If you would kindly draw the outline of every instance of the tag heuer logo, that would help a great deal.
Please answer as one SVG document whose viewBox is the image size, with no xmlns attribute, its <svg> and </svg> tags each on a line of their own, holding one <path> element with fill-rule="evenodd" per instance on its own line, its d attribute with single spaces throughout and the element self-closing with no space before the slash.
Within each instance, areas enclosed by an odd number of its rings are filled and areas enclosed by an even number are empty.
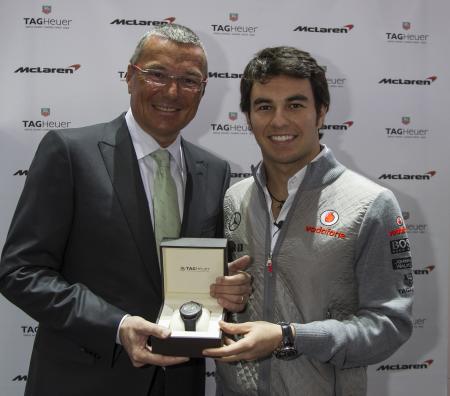
<svg viewBox="0 0 450 396">
<path fill-rule="evenodd" d="M 402 117 L 402 122 L 404 125 L 408 125 L 410 122 L 410 118 L 409 116 L 406 116 Z"/>
<path fill-rule="evenodd" d="M 50 114 L 50 108 L 41 108 L 41 115 L 44 117 L 48 117 Z"/>
<path fill-rule="evenodd" d="M 42 8 L 42 12 L 45 14 L 50 14 L 51 12 L 52 6 L 48 5 L 43 5 Z"/>
<path fill-rule="evenodd" d="M 237 118 L 238 117 L 238 113 L 236 112 L 229 112 L 229 118 L 231 121 L 235 121 Z"/>
<path fill-rule="evenodd" d="M 229 16 L 229 20 L 233 22 L 234 22 L 238 20 L 238 13 L 230 13 Z"/>
<path fill-rule="evenodd" d="M 404 30 L 409 30 L 411 27 L 411 23 L 409 22 L 404 22 L 403 21 L 402 26 Z"/>
</svg>

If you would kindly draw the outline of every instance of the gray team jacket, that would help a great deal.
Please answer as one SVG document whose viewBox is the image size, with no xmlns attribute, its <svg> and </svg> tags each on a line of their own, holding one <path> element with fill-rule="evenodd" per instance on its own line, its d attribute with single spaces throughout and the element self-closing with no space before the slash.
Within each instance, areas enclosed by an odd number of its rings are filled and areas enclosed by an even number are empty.
<svg viewBox="0 0 450 396">
<path fill-rule="evenodd" d="M 304 179 L 297 192 L 273 251 L 270 252 L 270 219 L 263 191 L 254 171 L 254 176 L 237 183 L 228 190 L 225 199 L 225 233 L 234 250 L 234 259 L 248 253 L 254 260 L 248 270 L 254 277 L 254 291 L 245 311 L 233 316 L 233 321 L 240 322 L 262 320 L 275 323 L 283 321 L 296 323 L 296 346 L 301 355 L 296 360 L 282 361 L 270 356 L 255 362 L 239 362 L 235 364 L 217 363 L 216 377 L 219 395 L 243 395 L 358 396 L 366 394 L 366 366 L 386 359 L 410 337 L 412 330 L 412 267 L 409 242 L 399 206 L 391 191 L 346 168 L 337 162 L 330 149 L 323 157 L 308 165 Z M 271 252 L 272 268 L 266 265 Z"/>
</svg>

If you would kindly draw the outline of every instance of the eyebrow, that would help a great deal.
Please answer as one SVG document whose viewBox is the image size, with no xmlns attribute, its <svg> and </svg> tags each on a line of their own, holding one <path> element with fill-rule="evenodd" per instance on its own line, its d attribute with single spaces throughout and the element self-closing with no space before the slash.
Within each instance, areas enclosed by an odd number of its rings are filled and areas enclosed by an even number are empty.
<svg viewBox="0 0 450 396">
<path fill-rule="evenodd" d="M 296 94 L 291 96 L 286 99 L 287 102 L 297 101 L 301 101 L 305 102 L 309 100 L 305 95 L 300 94 Z M 253 101 L 253 105 L 257 105 L 263 103 L 271 103 L 272 101 L 271 99 L 262 97 L 258 97 Z"/>
<path fill-rule="evenodd" d="M 169 70 L 166 66 L 156 63 L 158 64 L 151 64 L 144 67 L 144 70 L 153 70 L 164 71 L 169 72 Z M 199 73 L 196 72 L 198 71 L 188 70 L 182 74 L 188 76 L 202 77 L 203 75 L 201 72 Z"/>
</svg>

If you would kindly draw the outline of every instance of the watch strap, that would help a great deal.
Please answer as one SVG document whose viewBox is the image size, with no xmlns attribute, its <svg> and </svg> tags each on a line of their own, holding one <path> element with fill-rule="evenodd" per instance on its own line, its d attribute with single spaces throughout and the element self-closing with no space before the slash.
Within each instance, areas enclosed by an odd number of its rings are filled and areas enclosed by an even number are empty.
<svg viewBox="0 0 450 396">
<path fill-rule="evenodd" d="M 281 326 L 282 334 L 282 339 L 279 346 L 273 353 L 276 358 L 284 360 L 290 360 L 294 359 L 299 356 L 298 352 L 295 346 L 295 341 L 293 331 L 290 323 L 280 322 L 277 324 Z"/>
</svg>

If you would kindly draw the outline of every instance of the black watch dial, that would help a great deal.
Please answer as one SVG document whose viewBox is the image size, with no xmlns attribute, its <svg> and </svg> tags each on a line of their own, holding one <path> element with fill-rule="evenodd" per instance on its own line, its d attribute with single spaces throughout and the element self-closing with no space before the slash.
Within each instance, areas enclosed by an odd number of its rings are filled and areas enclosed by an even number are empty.
<svg viewBox="0 0 450 396">
<path fill-rule="evenodd" d="M 202 305 L 196 302 L 192 301 L 185 303 L 181 306 L 180 311 L 180 315 L 185 319 L 195 319 L 198 317 L 202 310 Z"/>
<path fill-rule="evenodd" d="M 196 331 L 196 322 L 200 317 L 202 313 L 202 305 L 193 301 L 185 303 L 180 307 L 180 315 L 185 327 L 185 331 Z"/>
</svg>

